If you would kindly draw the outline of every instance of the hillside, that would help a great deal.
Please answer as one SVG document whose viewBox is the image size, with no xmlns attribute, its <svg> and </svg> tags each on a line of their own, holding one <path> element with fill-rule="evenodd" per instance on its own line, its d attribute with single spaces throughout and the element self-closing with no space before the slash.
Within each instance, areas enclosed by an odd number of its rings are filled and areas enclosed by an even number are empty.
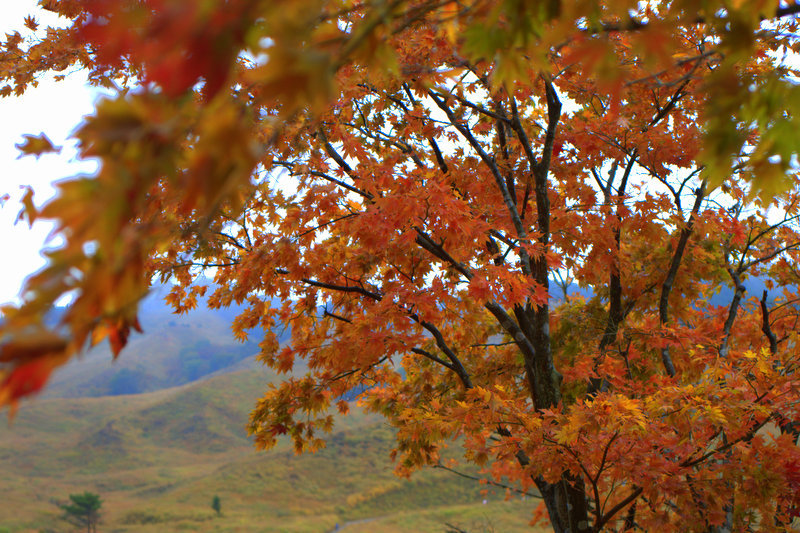
<svg viewBox="0 0 800 533">
<path fill-rule="evenodd" d="M 536 503 L 530 501 L 502 502 L 502 494 L 490 493 L 488 505 L 481 504 L 483 486 L 441 470 L 425 472 L 406 480 L 395 477 L 388 459 L 393 433 L 380 419 L 354 408 L 353 414 L 340 420 L 325 450 L 312 455 L 295 456 L 286 442 L 271 452 L 256 452 L 245 434 L 244 425 L 256 398 L 276 376 L 258 367 L 218 375 L 189 385 L 144 394 L 97 398 L 42 399 L 24 404 L 12 426 L 0 429 L 0 469 L 4 473 L 0 489 L 0 531 L 69 531 L 53 502 L 85 489 L 100 494 L 104 501 L 101 532 L 209 531 L 320 532 L 332 530 L 334 525 L 358 520 L 344 531 L 444 531 L 446 521 L 472 531 L 531 531 L 525 526 Z M 223 514 L 217 518 L 209 506 L 215 493 L 221 497 Z"/>
<path fill-rule="evenodd" d="M 56 371 L 43 396 L 50 398 L 74 398 L 150 392 L 185 384 L 215 373 L 234 369 L 238 363 L 251 359 L 258 350 L 258 336 L 244 343 L 236 342 L 230 331 L 230 324 L 236 313 L 236 309 L 210 311 L 202 304 L 186 315 L 177 315 L 163 302 L 164 288 L 156 290 L 141 303 L 140 320 L 145 334 L 133 334 L 121 357 L 114 361 L 107 344 L 103 343 Z"/>
</svg>

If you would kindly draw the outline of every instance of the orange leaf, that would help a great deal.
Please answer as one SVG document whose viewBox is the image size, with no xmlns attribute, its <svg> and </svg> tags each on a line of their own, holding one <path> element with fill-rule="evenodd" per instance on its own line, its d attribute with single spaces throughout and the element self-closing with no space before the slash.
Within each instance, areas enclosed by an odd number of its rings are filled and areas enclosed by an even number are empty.
<svg viewBox="0 0 800 533">
<path fill-rule="evenodd" d="M 114 358 L 116 359 L 119 355 L 122 349 L 126 346 L 130 331 L 128 326 L 111 327 L 108 336 L 109 342 L 111 346 Z"/>
<path fill-rule="evenodd" d="M 25 27 L 33 31 L 36 31 L 38 27 L 38 23 L 36 21 L 34 17 L 29 15 L 25 17 L 24 22 Z"/>
</svg>

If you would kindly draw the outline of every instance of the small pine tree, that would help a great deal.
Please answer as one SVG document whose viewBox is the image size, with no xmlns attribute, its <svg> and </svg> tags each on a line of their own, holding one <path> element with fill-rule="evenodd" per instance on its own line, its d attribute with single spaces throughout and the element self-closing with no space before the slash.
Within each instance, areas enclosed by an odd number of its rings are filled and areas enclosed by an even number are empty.
<svg viewBox="0 0 800 533">
<path fill-rule="evenodd" d="M 96 533 L 96 528 L 99 521 L 99 510 L 102 504 L 102 501 L 99 495 L 86 491 L 81 494 L 70 494 L 69 497 L 71 503 L 60 505 L 61 509 L 65 512 L 63 518 L 68 521 L 80 527 L 85 527 L 87 533 Z"/>
<path fill-rule="evenodd" d="M 221 501 L 220 496 L 216 495 L 213 497 L 212 504 L 212 508 L 217 514 L 219 517 L 221 514 Z"/>
</svg>

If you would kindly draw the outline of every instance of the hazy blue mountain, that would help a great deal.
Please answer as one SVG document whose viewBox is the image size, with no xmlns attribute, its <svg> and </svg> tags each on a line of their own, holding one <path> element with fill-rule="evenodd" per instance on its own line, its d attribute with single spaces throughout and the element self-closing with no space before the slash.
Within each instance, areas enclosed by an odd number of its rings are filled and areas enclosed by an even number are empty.
<svg viewBox="0 0 800 533">
<path fill-rule="evenodd" d="M 253 330 L 249 339 L 243 343 L 236 341 L 231 333 L 230 324 L 241 308 L 234 307 L 222 310 L 209 310 L 202 301 L 195 310 L 183 315 L 176 315 L 163 300 L 166 289 L 155 290 L 141 303 L 139 317 L 145 334 L 133 333 L 127 346 L 118 359 L 114 361 L 107 343 L 103 343 L 58 370 L 43 394 L 47 397 L 88 397 L 149 392 L 189 383 L 218 373 L 242 368 L 242 363 L 256 365 L 252 357 L 259 351 L 258 344 L 262 337 L 259 330 Z M 57 309 L 49 319 L 55 324 L 59 313 Z M 285 340 L 288 335 L 282 331 L 280 341 Z"/>
<path fill-rule="evenodd" d="M 58 370 L 44 395 L 48 397 L 81 397 L 130 394 L 153 391 L 188 383 L 213 375 L 258 364 L 251 357 L 257 353 L 261 335 L 259 330 L 254 330 L 246 343 L 240 343 L 233 339 L 229 326 L 242 307 L 235 307 L 210 311 L 202 300 L 196 309 L 184 315 L 175 315 L 163 299 L 167 289 L 157 288 L 140 304 L 140 318 L 145 335 L 134 334 L 121 357 L 114 362 L 107 345 L 103 344 Z M 765 279 L 753 278 L 745 281 L 746 297 L 760 297 L 765 287 Z M 729 306 L 734 291 L 728 286 L 709 296 L 712 305 Z M 572 283 L 566 292 L 571 295 L 581 294 L 590 299 L 594 293 L 591 288 L 582 288 Z M 550 287 L 553 304 L 563 299 L 563 294 L 554 282 Z M 280 341 L 285 342 L 289 336 L 288 330 L 280 329 Z M 58 317 L 57 309 L 49 319 L 55 323 Z M 769 293 L 771 299 L 779 295 L 778 289 Z"/>
<path fill-rule="evenodd" d="M 760 299 L 764 290 L 767 289 L 766 282 L 767 278 L 749 278 L 743 281 L 745 288 L 745 299 L 756 297 Z M 725 286 L 708 297 L 711 304 L 717 306 L 729 306 L 733 297 L 733 288 L 729 286 Z M 581 287 L 572 282 L 567 289 L 567 295 L 574 296 L 579 294 L 587 298 L 591 298 L 595 293 L 591 287 Z M 557 303 L 563 300 L 563 291 L 555 284 L 551 282 L 550 288 L 551 302 Z M 779 288 L 768 290 L 768 300 L 771 301 L 782 294 L 782 290 Z M 795 290 L 794 286 L 789 289 Z"/>
</svg>

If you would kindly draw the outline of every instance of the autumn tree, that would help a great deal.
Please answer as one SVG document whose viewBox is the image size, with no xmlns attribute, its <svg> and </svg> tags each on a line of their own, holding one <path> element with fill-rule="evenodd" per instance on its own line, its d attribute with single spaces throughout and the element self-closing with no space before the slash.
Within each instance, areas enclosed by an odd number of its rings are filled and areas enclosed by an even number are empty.
<svg viewBox="0 0 800 533">
<path fill-rule="evenodd" d="M 38 212 L 29 201 L 24 216 L 54 219 L 67 241 L 26 287 L 21 306 L 4 309 L 2 402 L 9 403 L 41 388 L 52 370 L 85 346 L 107 338 L 118 354 L 136 322 L 136 304 L 153 281 L 174 283 L 168 300 L 181 312 L 205 295 L 210 306 L 247 305 L 232 327 L 240 339 L 263 327 L 259 359 L 287 376 L 256 405 L 249 427 L 259 445 L 268 449 L 287 434 L 299 452 L 320 448 L 334 421 L 330 408 L 346 413 L 351 392 L 397 427 L 396 465 L 400 474 L 440 464 L 442 447 L 460 438 L 465 460 L 485 467 L 487 475 L 541 495 L 540 511 L 558 533 L 607 530 L 692 531 L 783 530 L 797 513 L 800 473 L 795 421 L 799 419 L 796 343 L 800 189 L 797 170 L 799 93 L 790 51 L 797 49 L 797 6 L 768 2 L 516 2 L 512 1 L 270 2 L 251 0 L 200 3 L 98 1 L 43 3 L 73 20 L 72 27 L 25 39 L 18 33 L 6 40 L 0 70 L 11 92 L 22 93 L 38 73 L 81 63 L 95 83 L 118 90 L 76 132 L 82 155 L 102 162 L 97 174 L 61 183 L 60 195 Z M 41 317 L 65 293 L 74 297 L 58 331 L 46 330 Z M 29 154 L 54 149 L 44 137 L 30 137 L 20 148 Z M 291 341 L 281 347 L 273 331 L 278 323 L 291 327 Z"/>
</svg>

